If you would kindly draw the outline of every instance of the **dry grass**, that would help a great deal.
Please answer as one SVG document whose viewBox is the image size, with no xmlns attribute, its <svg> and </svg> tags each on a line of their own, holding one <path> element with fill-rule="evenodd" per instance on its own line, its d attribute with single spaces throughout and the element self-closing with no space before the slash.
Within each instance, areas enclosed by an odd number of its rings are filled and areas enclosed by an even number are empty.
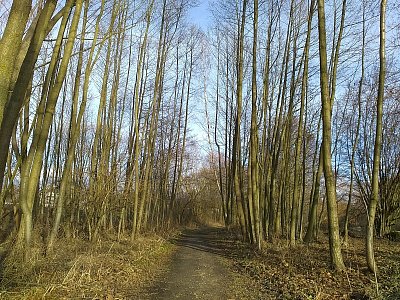
<svg viewBox="0 0 400 300">
<path fill-rule="evenodd" d="M 142 287 L 146 285 L 161 272 L 160 266 L 166 265 L 174 246 L 165 239 L 156 235 L 152 235 L 139 238 L 136 242 L 132 242 L 127 238 L 118 242 L 112 237 L 93 243 L 81 240 L 59 240 L 53 253 L 46 257 L 41 256 L 37 250 L 31 262 L 23 263 L 16 254 L 9 254 L 3 265 L 0 298 L 7 299 L 133 299 Z"/>
</svg>

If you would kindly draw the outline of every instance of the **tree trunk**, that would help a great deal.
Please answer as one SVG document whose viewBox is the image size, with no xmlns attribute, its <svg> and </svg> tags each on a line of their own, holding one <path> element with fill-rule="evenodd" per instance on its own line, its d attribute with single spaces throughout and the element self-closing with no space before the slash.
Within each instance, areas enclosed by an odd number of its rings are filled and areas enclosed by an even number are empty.
<svg viewBox="0 0 400 300">
<path fill-rule="evenodd" d="M 376 210 L 379 199 L 379 174 L 380 158 L 382 143 L 382 121 L 383 113 L 384 91 L 385 76 L 386 72 L 385 45 L 385 28 L 386 6 L 386 0 L 381 0 L 380 9 L 380 40 L 379 59 L 380 63 L 379 72 L 379 80 L 377 100 L 376 128 L 373 160 L 372 181 L 371 183 L 372 187 L 372 191 L 371 198 L 368 209 L 368 223 L 366 239 L 367 258 L 367 262 L 369 270 L 375 273 L 377 272 L 377 268 L 374 255 L 373 242 Z"/>
<path fill-rule="evenodd" d="M 330 246 L 330 253 L 332 265 L 336 270 L 341 271 L 345 269 L 345 267 L 342 256 L 339 232 L 339 227 L 337 209 L 335 179 L 332 171 L 331 154 L 331 103 L 329 95 L 327 62 L 326 43 L 325 14 L 324 0 L 318 0 L 318 20 L 319 42 L 320 72 L 321 99 L 322 103 L 323 136 L 323 162 L 326 191 L 328 214 L 329 240 Z"/>
</svg>

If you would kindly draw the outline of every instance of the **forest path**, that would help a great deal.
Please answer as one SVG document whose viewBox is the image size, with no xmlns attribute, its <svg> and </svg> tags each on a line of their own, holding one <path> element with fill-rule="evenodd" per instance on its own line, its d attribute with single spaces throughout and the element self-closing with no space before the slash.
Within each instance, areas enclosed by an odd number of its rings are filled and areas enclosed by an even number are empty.
<svg viewBox="0 0 400 300">
<path fill-rule="evenodd" d="M 177 247 L 167 271 L 163 275 L 154 285 L 148 288 L 145 295 L 140 299 L 257 299 L 254 288 L 253 290 L 247 278 L 234 272 L 231 267 L 234 260 L 234 256 L 237 249 L 235 240 L 231 238 L 225 229 L 217 227 L 202 227 L 204 228 L 186 230 L 181 234 L 179 238 L 173 241 Z"/>
</svg>

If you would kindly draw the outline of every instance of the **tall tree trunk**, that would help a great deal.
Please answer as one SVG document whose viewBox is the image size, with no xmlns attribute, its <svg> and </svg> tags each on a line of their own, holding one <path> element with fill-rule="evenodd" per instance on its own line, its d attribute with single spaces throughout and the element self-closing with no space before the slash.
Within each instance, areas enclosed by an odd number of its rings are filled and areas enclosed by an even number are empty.
<svg viewBox="0 0 400 300">
<path fill-rule="evenodd" d="M 251 118 L 250 141 L 249 171 L 248 196 L 249 200 L 248 201 L 249 205 L 254 243 L 257 245 L 258 249 L 261 249 L 261 233 L 260 218 L 259 185 L 258 151 L 259 153 L 258 144 L 257 110 L 257 57 L 258 11 L 258 0 L 254 0 L 253 38 L 252 63 L 252 101 Z"/>
<path fill-rule="evenodd" d="M 379 174 L 380 158 L 382 143 L 382 123 L 383 113 L 384 91 L 384 87 L 386 70 L 385 47 L 385 28 L 386 6 L 386 0 L 381 0 L 380 9 L 380 40 L 379 59 L 380 63 L 379 72 L 379 80 L 377 100 L 376 128 L 374 150 L 372 178 L 372 188 L 371 199 L 368 208 L 368 223 L 366 239 L 367 258 L 367 262 L 369 270 L 375 273 L 377 272 L 377 268 L 374 255 L 373 243 L 375 218 L 377 205 L 379 200 Z"/>
<path fill-rule="evenodd" d="M 326 41 L 325 16 L 324 0 L 318 0 L 318 21 L 319 43 L 320 73 L 321 98 L 322 106 L 323 134 L 323 162 L 328 212 L 329 240 L 331 261 L 334 268 L 339 271 L 344 270 L 345 266 L 342 257 L 339 230 L 336 196 L 335 178 L 332 170 L 331 153 L 331 110 L 332 104 L 329 95 L 329 88 L 327 64 Z"/>
<path fill-rule="evenodd" d="M 9 94 L 12 89 L 11 87 L 14 70 L 15 65 L 22 42 L 22 41 L 32 4 L 32 0 L 21 0 L 17 1 L 13 1 L 6 26 L 0 41 L 0 58 L 1 56 L 0 65 L 0 124 L 2 123 L 5 107 L 9 97 Z"/>
<path fill-rule="evenodd" d="M 0 58 L 1 56 L 0 69 L 5 73 L 11 66 L 4 66 L 12 63 L 13 74 L 9 75 L 15 77 L 15 84 L 11 82 L 11 76 L 8 80 L 8 75 L 0 73 L 0 77 L 3 82 L 0 82 L 0 175 L 0 190 L 1 190 L 10 141 L 12 133 L 17 122 L 19 113 L 25 99 L 31 93 L 29 92 L 35 65 L 43 42 L 45 37 L 54 24 L 50 19 L 56 7 L 56 1 L 48 0 L 39 14 L 38 21 L 32 24 L 34 31 L 30 40 L 28 48 L 21 63 L 14 60 L 17 54 L 9 52 L 19 48 L 20 44 L 18 41 L 24 30 L 26 25 L 26 19 L 29 13 L 31 1 L 14 1 L 10 15 L 9 21 L 11 21 L 10 28 L 7 26 L 0 42 Z M 12 88 L 7 86 L 7 97 L 3 99 L 2 89 L 7 85 L 14 84 Z M 7 58 L 11 53 L 13 58 Z M 20 67 L 16 66 L 17 63 L 21 64 Z M 3 114 L 8 118 L 2 118 Z M 8 92 L 12 90 L 11 96 Z M 19 29 L 23 31 L 18 33 Z"/>
<path fill-rule="evenodd" d="M 42 99 L 37 112 L 36 125 L 34 135 L 27 159 L 22 169 L 21 176 L 21 184 L 20 201 L 23 214 L 22 225 L 20 228 L 20 238 L 24 237 L 25 241 L 25 253 L 26 259 L 29 255 L 29 247 L 31 242 L 33 225 L 32 212 L 33 208 L 42 165 L 42 160 L 44 152 L 58 97 L 66 74 L 74 43 L 79 22 L 82 5 L 82 0 L 78 0 L 75 4 L 75 12 L 71 24 L 67 41 L 65 47 L 63 57 L 59 66 L 57 76 L 52 72 L 56 69 L 50 67 L 47 75 L 54 79 L 49 81 L 49 86 L 48 95 L 44 89 Z M 66 27 L 70 11 L 66 9 L 57 40 L 59 50 L 63 38 L 63 34 Z M 57 60 L 60 52 L 55 51 L 52 58 L 52 62 L 55 66 Z M 72 5 L 72 1 L 69 1 L 70 5 Z"/>
<path fill-rule="evenodd" d="M 241 188 L 241 170 L 240 166 L 241 162 L 241 136 L 240 132 L 242 113 L 243 82 L 244 38 L 244 33 L 246 17 L 247 0 L 244 0 L 242 9 L 241 22 L 239 28 L 239 35 L 237 49 L 237 78 L 236 97 L 237 105 L 236 110 L 235 123 L 232 159 L 234 183 L 233 183 L 237 206 L 237 213 L 242 231 L 243 239 L 247 240 L 248 234 L 245 222 L 245 218 L 244 201 Z"/>
</svg>

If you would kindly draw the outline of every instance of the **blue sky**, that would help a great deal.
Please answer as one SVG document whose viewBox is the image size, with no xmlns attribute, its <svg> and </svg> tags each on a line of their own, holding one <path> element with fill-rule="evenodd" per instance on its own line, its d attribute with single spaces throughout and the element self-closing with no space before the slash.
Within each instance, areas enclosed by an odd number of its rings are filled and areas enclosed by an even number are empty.
<svg viewBox="0 0 400 300">
<path fill-rule="evenodd" d="M 210 13 L 208 9 L 209 7 L 209 2 L 212 0 L 199 0 L 199 5 L 191 9 L 189 13 L 189 21 L 197 25 L 199 25 L 205 32 L 207 29 L 207 27 L 210 21 Z"/>
</svg>

